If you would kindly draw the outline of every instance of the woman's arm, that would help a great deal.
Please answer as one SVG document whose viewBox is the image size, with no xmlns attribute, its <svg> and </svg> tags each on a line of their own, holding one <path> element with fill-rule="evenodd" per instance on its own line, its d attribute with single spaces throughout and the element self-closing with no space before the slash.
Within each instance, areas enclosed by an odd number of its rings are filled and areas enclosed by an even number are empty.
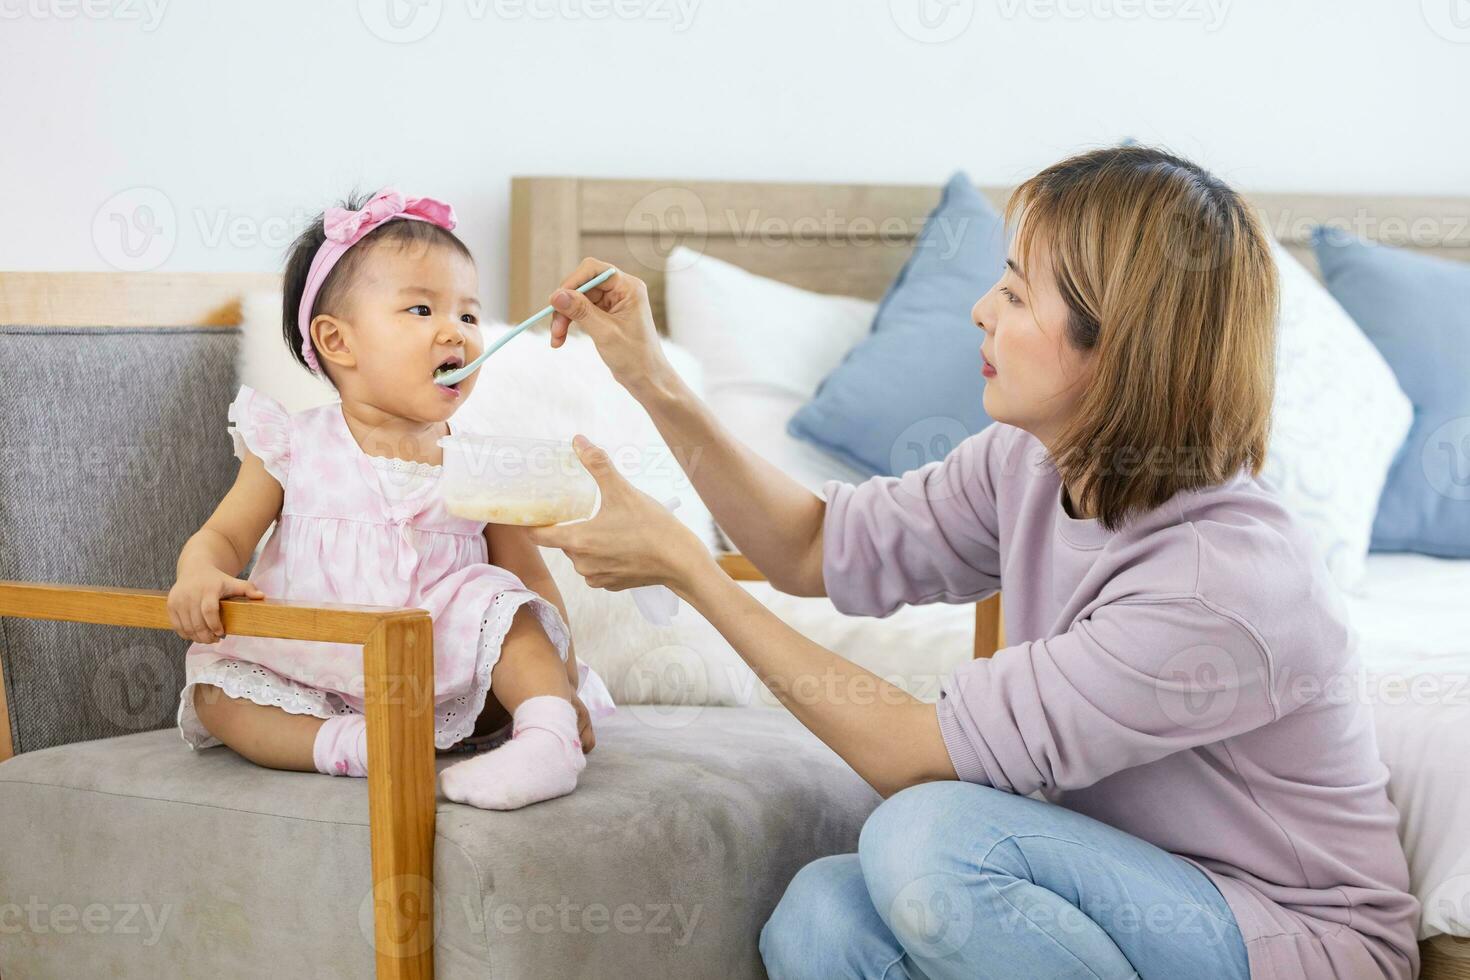
<svg viewBox="0 0 1470 980">
<path fill-rule="evenodd" d="M 957 778 L 940 732 L 936 706 L 916 699 L 898 687 L 805 638 L 775 617 L 721 571 L 700 540 L 656 501 L 632 487 L 618 473 L 605 453 L 578 437 L 576 444 L 583 462 L 599 483 L 604 505 L 591 521 L 532 530 L 534 542 L 564 550 L 591 587 L 621 589 L 655 583 L 667 584 L 708 619 L 792 713 L 883 796 L 921 782 Z"/>
<path fill-rule="evenodd" d="M 764 683 L 804 726 L 831 748 L 884 798 L 910 786 L 925 782 L 957 778 L 940 730 L 936 706 L 913 697 L 901 688 L 813 642 L 784 623 L 709 561 L 673 581 L 673 588 L 709 620 Z"/>
<path fill-rule="evenodd" d="M 578 322 L 592 338 L 615 377 L 643 405 L 721 528 L 776 588 L 790 594 L 813 596 L 825 594 L 822 567 L 825 502 L 735 439 L 679 377 L 663 355 L 647 299 L 646 285 L 639 279 L 620 271 L 608 283 L 583 295 L 574 288 L 609 267 L 607 263 L 585 258 L 554 295 L 553 346 L 561 345 L 571 322 Z"/>
</svg>

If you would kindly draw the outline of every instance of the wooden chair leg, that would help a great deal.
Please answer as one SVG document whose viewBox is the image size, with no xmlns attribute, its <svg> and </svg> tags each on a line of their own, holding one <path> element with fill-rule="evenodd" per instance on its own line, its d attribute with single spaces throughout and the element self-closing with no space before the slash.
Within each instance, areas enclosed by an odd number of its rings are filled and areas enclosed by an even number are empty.
<svg viewBox="0 0 1470 980">
<path fill-rule="evenodd" d="M 433 977 L 434 917 L 433 863 L 436 786 L 434 737 L 433 640 L 431 619 L 425 615 L 384 620 L 364 644 L 365 696 L 370 766 L 368 778 L 377 977 L 381 980 L 429 980 Z"/>
<path fill-rule="evenodd" d="M 1004 645 L 1004 630 L 1000 592 L 976 603 L 976 621 L 974 645 L 974 658 L 989 658 Z"/>
</svg>

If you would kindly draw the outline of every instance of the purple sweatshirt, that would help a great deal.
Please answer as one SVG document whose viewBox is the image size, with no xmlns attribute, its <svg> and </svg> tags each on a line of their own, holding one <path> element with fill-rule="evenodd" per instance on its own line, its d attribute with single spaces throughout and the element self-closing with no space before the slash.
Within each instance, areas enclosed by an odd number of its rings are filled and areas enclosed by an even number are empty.
<svg viewBox="0 0 1470 980">
<path fill-rule="evenodd" d="M 1001 588 L 1007 645 L 993 657 L 964 663 L 944 681 L 937 710 L 944 741 L 960 779 L 1046 799 L 1114 826 L 1189 860 L 1207 873 L 1231 907 L 1246 940 L 1253 979 L 1410 977 L 1418 971 L 1417 914 L 1368 704 L 1358 697 L 1356 644 L 1342 602 L 1312 544 L 1271 493 L 1243 470 L 1223 485 L 1182 493 L 1114 533 L 1063 511 L 1060 479 L 1037 438 L 1014 426 L 993 424 L 940 461 L 900 477 L 826 486 L 824 573 L 827 592 L 844 613 L 886 616 L 903 604 L 975 602 Z"/>
</svg>

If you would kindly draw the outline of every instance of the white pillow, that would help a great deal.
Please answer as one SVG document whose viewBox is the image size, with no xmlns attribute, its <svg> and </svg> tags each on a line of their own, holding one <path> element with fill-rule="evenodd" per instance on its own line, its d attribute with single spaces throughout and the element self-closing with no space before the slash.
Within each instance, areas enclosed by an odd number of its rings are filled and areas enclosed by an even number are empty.
<svg viewBox="0 0 1470 980">
<path fill-rule="evenodd" d="M 815 492 L 830 478 L 859 483 L 864 476 L 818 449 L 787 434 L 786 423 L 814 394 L 819 384 L 869 332 L 877 304 L 861 299 L 815 293 L 765 278 L 718 259 L 679 246 L 668 257 L 665 286 L 666 318 L 670 337 L 697 357 L 704 368 L 708 403 L 714 413 L 742 443 Z"/>
<path fill-rule="evenodd" d="M 268 291 L 249 294 L 242 299 L 242 316 L 237 366 L 241 384 L 249 386 L 279 401 L 288 411 L 293 413 L 340 400 L 335 388 L 326 380 L 310 373 L 292 357 L 282 337 L 282 296 L 280 292 Z M 236 392 L 230 392 L 231 400 Z"/>
<path fill-rule="evenodd" d="M 1298 261 L 1273 241 L 1280 282 L 1276 387 L 1269 448 L 1261 479 L 1278 493 L 1289 510 L 1308 528 L 1338 586 L 1353 591 L 1363 577 L 1374 517 L 1390 465 L 1407 436 L 1412 419 L 1412 405 L 1379 352 L 1325 288 Z"/>
<path fill-rule="evenodd" d="M 545 331 L 532 331 L 508 344 L 485 363 L 473 393 L 453 418 L 465 427 L 492 433 L 568 440 L 579 431 L 607 451 L 621 472 L 640 489 L 660 500 L 679 497 L 677 516 L 710 548 L 715 538 L 712 518 L 643 408 L 612 377 L 588 336 L 574 332 L 561 349 L 552 350 Z M 665 706 L 636 708 L 652 724 L 673 727 L 683 723 L 683 705 L 736 704 L 752 690 L 753 675 L 713 627 L 685 604 L 669 627 L 653 627 L 638 613 L 630 592 L 609 592 L 589 587 L 561 551 L 541 549 L 565 602 L 578 658 L 603 677 L 616 704 Z M 696 394 L 702 394 L 701 366 L 688 352 L 666 342 L 665 355 Z M 484 328 L 487 346 L 509 328 L 497 325 Z"/>
<path fill-rule="evenodd" d="M 675 514 L 710 548 L 715 544 L 712 519 L 674 455 L 642 407 L 614 379 L 588 336 L 575 331 L 560 349 L 551 349 L 547 331 L 533 330 L 507 344 L 481 366 L 475 388 L 453 418 L 462 428 L 500 435 L 569 440 L 579 432 L 607 451 L 620 472 L 641 490 L 662 501 L 677 497 L 681 503 Z M 703 392 L 701 366 L 690 353 L 666 342 L 665 353 L 672 366 L 698 396 Z M 496 324 L 484 326 L 484 341 L 487 348 L 511 328 Z"/>
</svg>

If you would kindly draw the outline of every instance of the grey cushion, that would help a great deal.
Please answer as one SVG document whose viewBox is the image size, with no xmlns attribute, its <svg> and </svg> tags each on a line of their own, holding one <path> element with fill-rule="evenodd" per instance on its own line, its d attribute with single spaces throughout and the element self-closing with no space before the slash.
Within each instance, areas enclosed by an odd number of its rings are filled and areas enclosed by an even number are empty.
<svg viewBox="0 0 1470 980">
<path fill-rule="evenodd" d="M 736 708 L 680 709 L 692 717 L 662 715 L 657 708 L 625 707 L 603 723 L 579 788 L 570 796 L 502 814 L 439 801 L 435 861 L 437 978 L 601 977 L 761 977 L 758 932 L 797 869 L 819 856 L 855 850 L 860 826 L 880 798 L 834 754 L 783 710 Z M 372 974 L 369 842 L 365 780 L 259 769 L 223 746 L 193 753 L 174 731 L 157 731 L 30 752 L 0 765 L 0 879 L 8 899 L 40 908 L 21 930 L 0 929 L 0 972 L 7 978 L 211 976 L 364 977 Z"/>
<path fill-rule="evenodd" d="M 226 431 L 226 409 L 234 393 L 238 330 L 227 328 L 67 328 L 0 326 L 0 420 L 0 579 L 167 589 L 172 583 L 179 549 L 207 518 L 232 483 L 238 467 Z M 0 660 L 10 701 L 12 735 L 17 752 L 171 725 L 182 678 L 185 641 L 166 632 L 11 619 L 0 620 Z"/>
</svg>

